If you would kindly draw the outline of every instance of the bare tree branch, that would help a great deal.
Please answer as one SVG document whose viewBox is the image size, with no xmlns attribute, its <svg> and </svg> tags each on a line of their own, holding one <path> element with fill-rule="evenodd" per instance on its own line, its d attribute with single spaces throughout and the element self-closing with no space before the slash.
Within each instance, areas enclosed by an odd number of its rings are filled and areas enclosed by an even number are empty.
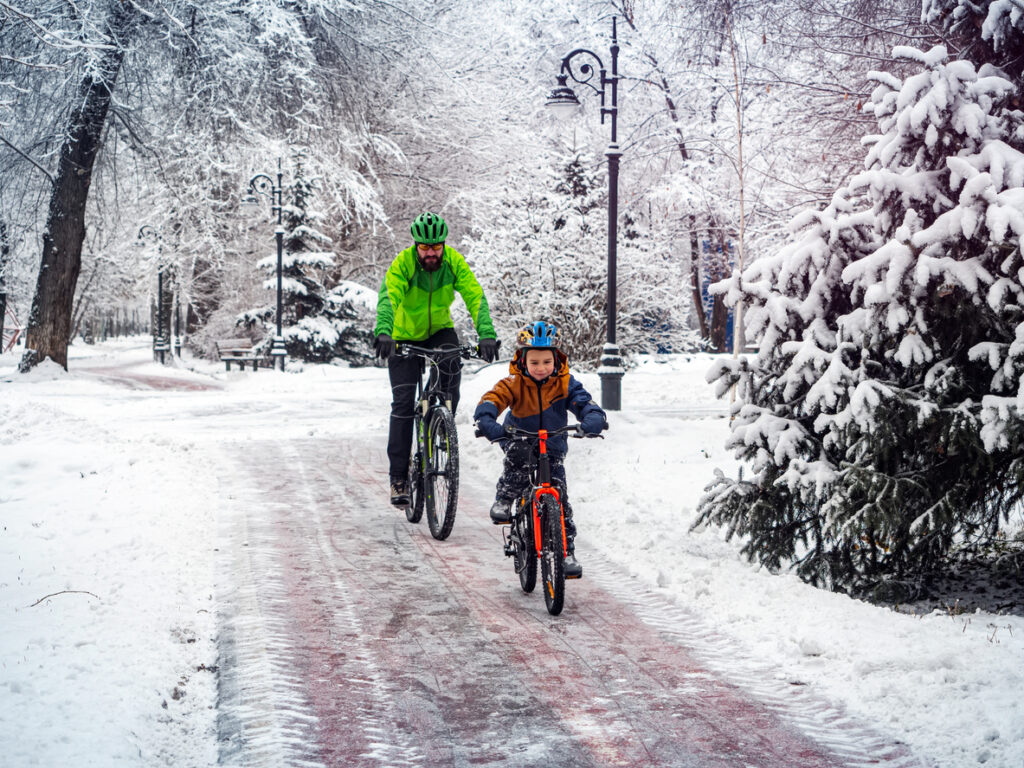
<svg viewBox="0 0 1024 768">
<path fill-rule="evenodd" d="M 0 140 L 22 157 L 28 161 L 44 174 L 49 180 L 52 186 L 55 182 L 55 179 L 51 173 L 27 154 L 18 148 L 1 135 L 0 136 Z"/>
</svg>

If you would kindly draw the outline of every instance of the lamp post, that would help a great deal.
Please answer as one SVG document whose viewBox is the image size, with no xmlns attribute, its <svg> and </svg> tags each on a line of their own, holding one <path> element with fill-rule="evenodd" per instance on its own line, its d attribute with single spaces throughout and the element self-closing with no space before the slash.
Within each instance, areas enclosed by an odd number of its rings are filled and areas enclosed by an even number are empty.
<svg viewBox="0 0 1024 768">
<path fill-rule="evenodd" d="M 271 211 L 277 215 L 277 225 L 275 231 L 277 251 L 276 278 L 277 282 L 276 303 L 276 332 L 270 353 L 275 362 L 275 368 L 279 364 L 280 370 L 284 371 L 287 352 L 284 344 L 282 328 L 282 272 L 284 228 L 282 222 L 282 197 L 283 189 L 282 180 L 281 161 L 279 158 L 276 181 L 266 174 L 257 174 L 249 181 L 249 198 L 242 202 L 256 202 L 254 192 L 270 198 L 271 204 Z"/>
<path fill-rule="evenodd" d="M 175 357 L 180 358 L 181 356 L 181 347 L 182 343 L 181 338 L 180 315 L 180 298 L 176 293 L 175 302 L 174 325 L 174 351 Z"/>
<path fill-rule="evenodd" d="M 607 410 L 621 410 L 621 381 L 624 372 L 616 338 L 617 226 L 618 208 L 618 171 L 621 152 L 617 143 L 617 92 L 619 79 L 618 70 L 617 17 L 612 17 L 611 72 L 609 76 L 600 57 L 592 51 L 580 48 L 572 51 L 563 58 L 556 86 L 550 93 L 546 105 L 559 117 L 569 116 L 581 105 L 574 91 L 567 83 L 568 78 L 579 84 L 588 86 L 600 95 L 601 103 L 601 123 L 604 124 L 606 116 L 610 117 L 611 141 L 605 153 L 608 163 L 609 198 L 608 207 L 608 282 L 606 339 L 598 372 L 601 382 L 602 406 Z M 595 66 L 588 59 L 596 63 L 598 78 L 595 84 Z M 610 105 L 606 107 L 606 97 Z M 577 59 L 575 70 L 573 63 Z"/>
<path fill-rule="evenodd" d="M 137 237 L 140 243 L 150 243 L 156 245 L 158 260 L 157 322 L 157 335 L 154 341 L 154 359 L 158 359 L 161 364 L 165 364 L 165 355 L 169 349 L 168 341 L 164 335 L 163 320 L 163 281 L 164 265 L 162 259 L 162 238 L 158 230 L 149 225 L 142 225 L 139 230 Z"/>
</svg>

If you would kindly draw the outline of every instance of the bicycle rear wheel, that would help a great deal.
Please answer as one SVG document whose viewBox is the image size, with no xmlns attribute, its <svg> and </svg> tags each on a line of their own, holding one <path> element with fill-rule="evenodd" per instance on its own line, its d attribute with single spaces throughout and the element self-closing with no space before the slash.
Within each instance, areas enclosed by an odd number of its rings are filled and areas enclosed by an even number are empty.
<svg viewBox="0 0 1024 768">
<path fill-rule="evenodd" d="M 422 446 L 422 437 L 423 421 L 418 411 L 414 417 L 414 438 L 413 453 L 410 459 L 410 503 L 405 509 L 407 520 L 412 523 L 419 523 L 422 518 L 424 507 L 424 484 L 423 480 L 424 474 Z"/>
<path fill-rule="evenodd" d="M 435 539 L 444 540 L 451 534 L 455 519 L 458 497 L 459 467 L 459 454 L 457 433 L 451 412 L 445 406 L 439 406 L 431 410 L 427 441 L 428 453 L 424 480 L 427 517 L 431 533 Z"/>
<path fill-rule="evenodd" d="M 537 570 L 537 556 L 534 541 L 532 510 L 528 497 L 521 497 L 515 502 L 516 512 L 513 519 L 512 531 L 513 561 L 515 570 L 519 577 L 523 591 L 529 593 L 533 591 L 536 584 Z"/>
<path fill-rule="evenodd" d="M 542 527 L 542 551 L 540 555 L 544 596 L 547 609 L 550 615 L 559 615 L 563 609 L 565 580 L 564 569 L 564 554 L 561 513 L 558 503 L 549 496 L 544 496 L 540 501 L 541 506 L 540 523 Z"/>
<path fill-rule="evenodd" d="M 419 523 L 422 518 L 424 507 L 424 488 L 422 455 L 419 449 L 413 455 L 410 461 L 411 474 L 410 485 L 410 503 L 406 508 L 406 516 L 408 521 L 412 523 Z"/>
</svg>

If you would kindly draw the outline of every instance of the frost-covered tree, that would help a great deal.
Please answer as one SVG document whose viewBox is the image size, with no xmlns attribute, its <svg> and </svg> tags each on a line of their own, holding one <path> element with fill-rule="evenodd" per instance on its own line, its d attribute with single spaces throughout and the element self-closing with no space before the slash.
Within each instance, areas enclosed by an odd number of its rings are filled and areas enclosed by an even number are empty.
<svg viewBox="0 0 1024 768">
<path fill-rule="evenodd" d="M 889 74 L 873 74 L 878 84 L 867 106 L 878 120 L 879 134 L 867 138 L 866 168 L 835 194 L 825 210 L 805 212 L 794 221 L 794 240 L 775 255 L 758 261 L 720 288 L 748 303 L 747 334 L 761 343 L 753 361 L 724 361 L 708 374 L 723 391 L 736 381 L 741 386 L 729 444 L 753 471 L 749 477 L 718 478 L 701 501 L 700 520 L 726 525 L 730 534 L 745 537 L 744 553 L 774 569 L 791 563 L 805 580 L 834 587 L 863 587 L 885 577 L 904 578 L 940 563 L 957 546 L 992 538 L 1024 498 L 1020 375 L 1024 361 L 1024 274 L 1019 241 L 1024 226 L 1024 114 L 1013 105 L 1020 92 L 992 66 L 950 60 L 939 45 L 926 53 L 899 47 L 894 55 L 918 69 L 902 81 Z"/>
<path fill-rule="evenodd" d="M 501 319 L 499 330 L 506 344 L 513 342 L 516 330 L 529 322 L 542 318 L 558 325 L 566 352 L 575 360 L 597 360 L 605 329 L 604 202 L 605 179 L 594 167 L 593 160 L 586 152 L 571 152 L 555 166 L 545 157 L 534 168 L 510 174 L 499 194 L 491 225 L 484 228 L 478 237 L 467 239 L 466 249 L 473 253 L 491 255 L 474 266 L 487 292 L 493 315 Z"/>
<path fill-rule="evenodd" d="M 143 3 L 97 0 L 68 3 L 55 0 L 0 0 L 0 36 L 4 42 L 0 73 L 0 205 L 12 234 L 15 289 L 25 271 L 38 272 L 35 307 L 30 322 L 32 356 L 26 356 L 26 368 L 47 355 L 64 364 L 75 302 L 82 304 L 80 277 L 96 272 L 95 255 L 82 246 L 94 231 L 141 274 L 142 270 L 130 247 L 140 222 L 176 231 L 175 248 L 164 251 L 179 278 L 190 326 L 220 311 L 226 328 L 246 302 L 236 277 L 248 263 L 257 236 L 239 224 L 238 201 L 247 178 L 271 164 L 282 146 L 294 142 L 318 147 L 310 166 L 323 171 L 327 235 L 344 237 L 344 252 L 356 253 L 360 227 L 370 228 L 384 217 L 377 191 L 377 173 L 402 154 L 381 130 L 390 122 L 377 95 L 386 60 L 404 45 L 391 32 L 404 11 L 393 4 L 358 9 L 344 0 L 282 3 L 278 0 L 153 0 Z"/>
<path fill-rule="evenodd" d="M 606 336 L 608 283 L 606 211 L 607 185 L 605 174 L 588 152 L 577 148 L 553 150 L 550 157 L 541 157 L 533 173 L 512 173 L 501 191 L 492 225 L 466 244 L 471 253 L 492 254 L 474 265 L 487 293 L 493 316 L 501 319 L 499 330 L 506 344 L 513 342 L 516 329 L 540 318 L 558 324 L 564 349 L 577 366 L 597 365 Z M 629 218 L 619 235 L 618 262 L 617 340 L 626 352 L 653 351 L 659 346 L 692 347 L 685 306 L 679 299 L 678 283 L 664 279 L 673 267 L 664 263 L 665 253 L 655 247 L 647 236 L 648 223 Z"/>
<path fill-rule="evenodd" d="M 315 206 L 320 179 L 307 176 L 304 150 L 294 153 L 293 178 L 283 191 L 282 332 L 288 355 L 309 362 L 329 362 L 338 357 L 352 364 L 367 364 L 372 361 L 372 328 L 376 297 L 375 293 L 350 281 L 342 281 L 328 291 L 323 277 L 334 264 L 332 253 L 323 249 L 331 245 L 331 239 L 321 231 L 325 217 Z M 276 253 L 258 261 L 256 266 L 265 274 L 263 286 L 273 298 L 267 305 L 240 314 L 237 323 L 250 328 L 260 325 L 265 337 L 255 348 L 269 353 L 276 326 Z"/>
<path fill-rule="evenodd" d="M 979 65 L 985 63 L 997 65 L 1009 79 L 1019 83 L 1024 75 L 1024 5 L 1018 0 L 922 0 L 922 21 L 942 27 L 950 45 L 954 46 L 959 58 L 967 59 Z"/>
</svg>

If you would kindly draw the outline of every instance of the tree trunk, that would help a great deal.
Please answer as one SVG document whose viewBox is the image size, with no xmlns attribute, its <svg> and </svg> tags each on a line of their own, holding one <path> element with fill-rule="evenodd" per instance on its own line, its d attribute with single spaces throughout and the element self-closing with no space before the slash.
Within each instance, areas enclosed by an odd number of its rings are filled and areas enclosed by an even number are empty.
<svg viewBox="0 0 1024 768">
<path fill-rule="evenodd" d="M 6 279 L 6 271 L 8 263 L 10 248 L 9 244 L 7 227 L 5 222 L 0 221 L 0 353 L 4 352 L 2 341 L 6 315 L 7 302 Z"/>
<path fill-rule="evenodd" d="M 702 339 L 707 340 L 709 336 L 709 329 L 702 298 L 702 293 L 700 275 L 700 268 L 701 256 L 699 248 L 699 239 L 696 227 L 696 216 L 689 215 L 690 229 L 691 259 L 691 277 L 692 297 L 694 308 L 699 324 Z"/>
<path fill-rule="evenodd" d="M 729 342 L 728 338 L 728 310 L 722 297 L 720 296 L 714 296 L 712 302 L 712 315 L 710 333 L 711 345 L 715 351 L 721 353 L 727 351 Z"/>
<path fill-rule="evenodd" d="M 70 116 L 51 195 L 46 227 L 43 236 L 42 258 L 34 297 L 27 325 L 26 349 L 18 370 L 26 372 L 48 357 L 67 370 L 67 348 L 71 335 L 73 301 L 81 266 L 81 254 L 85 233 L 85 212 L 94 164 L 102 142 L 102 133 L 107 117 L 112 93 L 123 59 L 125 38 L 134 9 L 116 1 L 110 17 L 111 37 L 104 42 L 110 46 L 84 75 L 79 88 L 76 108 Z"/>
<path fill-rule="evenodd" d="M 652 79 L 647 82 L 662 92 L 667 112 L 675 134 L 676 147 L 684 164 L 690 159 L 686 142 L 681 129 L 677 105 L 672 95 L 672 90 L 665 73 L 658 59 L 649 51 L 645 56 L 657 75 L 657 83 Z M 696 216 L 691 213 L 688 217 L 690 223 L 692 296 L 694 311 L 698 319 L 702 339 L 709 339 L 709 328 L 702 299 L 699 273 L 700 255 L 698 248 L 699 242 L 696 230 Z M 627 8 L 624 2 L 620 10 L 624 19 L 633 31 L 638 33 L 631 7 Z"/>
</svg>

